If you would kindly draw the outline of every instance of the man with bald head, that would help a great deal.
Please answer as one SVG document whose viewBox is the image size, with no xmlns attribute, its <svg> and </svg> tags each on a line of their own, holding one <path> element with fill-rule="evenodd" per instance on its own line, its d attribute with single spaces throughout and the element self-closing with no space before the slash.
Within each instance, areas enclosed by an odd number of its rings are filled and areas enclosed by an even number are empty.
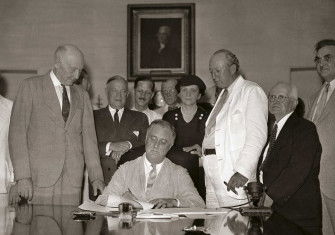
<svg viewBox="0 0 335 235">
<path fill-rule="evenodd" d="M 27 199 L 34 204 L 67 204 L 76 205 L 80 204 L 84 167 L 87 166 L 89 178 L 92 183 L 95 194 L 104 189 L 103 177 L 99 159 L 92 109 L 88 94 L 79 86 L 73 84 L 79 76 L 84 64 L 84 55 L 75 45 L 64 45 L 58 47 L 55 52 L 53 69 L 46 75 L 29 78 L 22 82 L 14 104 L 10 123 L 9 134 L 10 156 L 12 160 L 19 195 Z"/>
<path fill-rule="evenodd" d="M 128 94 L 128 85 L 126 80 L 122 77 L 117 75 L 110 78 L 106 84 L 106 90 L 108 101 L 108 106 L 99 110 L 94 110 L 94 116 L 101 162 L 105 183 L 108 184 L 116 169 L 121 156 L 133 149 L 144 145 L 146 130 L 148 126 L 148 121 L 147 116 L 143 113 L 125 108 L 126 101 Z M 90 197 L 94 199 L 91 194 Z"/>
<path fill-rule="evenodd" d="M 245 193 L 243 187 L 247 182 L 256 180 L 256 172 L 258 160 L 267 138 L 267 98 L 263 90 L 255 83 L 244 79 L 240 73 L 239 62 L 236 56 L 228 50 L 223 49 L 214 53 L 210 59 L 209 68 L 212 78 L 217 87 L 222 89 L 212 111 L 207 119 L 203 144 L 203 162 L 206 178 L 206 206 L 211 207 L 232 206 L 246 202 L 247 198 Z"/>
<path fill-rule="evenodd" d="M 155 110 L 158 113 L 162 115 L 167 112 L 167 111 L 176 109 L 180 107 L 180 104 L 178 98 L 178 91 L 176 90 L 176 86 L 178 82 L 177 79 L 173 78 L 170 78 L 162 82 L 161 89 L 162 95 L 166 105 L 163 106 Z"/>
<path fill-rule="evenodd" d="M 275 119 L 275 123 L 269 129 L 270 135 L 268 143 L 264 149 L 259 162 L 260 176 L 260 180 L 265 186 L 268 197 L 273 200 L 272 208 L 273 210 L 301 227 L 310 234 L 321 234 L 322 212 L 321 197 L 319 181 L 318 177 L 320 168 L 320 159 L 322 150 L 317 131 L 315 125 L 311 122 L 296 115 L 294 111 L 298 103 L 298 93 L 295 86 L 288 83 L 280 82 L 270 90 L 268 107 L 270 113 L 274 115 Z"/>
</svg>

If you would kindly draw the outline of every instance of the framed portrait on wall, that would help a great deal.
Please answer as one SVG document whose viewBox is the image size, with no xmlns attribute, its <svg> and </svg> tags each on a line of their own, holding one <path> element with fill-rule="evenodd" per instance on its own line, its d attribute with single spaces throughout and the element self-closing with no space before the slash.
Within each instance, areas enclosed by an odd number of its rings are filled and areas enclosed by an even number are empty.
<svg viewBox="0 0 335 235">
<path fill-rule="evenodd" d="M 194 40 L 194 3 L 188 4 L 144 4 L 128 5 L 128 36 L 127 59 L 128 78 L 133 79 L 138 76 L 151 76 L 157 80 L 164 79 L 164 77 L 177 77 L 189 74 L 194 73 Z"/>
</svg>

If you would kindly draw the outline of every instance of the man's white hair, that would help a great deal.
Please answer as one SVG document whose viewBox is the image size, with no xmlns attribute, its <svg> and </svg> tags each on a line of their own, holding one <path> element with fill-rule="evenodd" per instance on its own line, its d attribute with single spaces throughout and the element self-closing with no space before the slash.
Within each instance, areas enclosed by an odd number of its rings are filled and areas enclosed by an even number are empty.
<svg viewBox="0 0 335 235">
<path fill-rule="evenodd" d="M 298 90 L 296 86 L 294 84 L 286 82 L 280 81 L 282 82 L 278 82 L 272 89 L 275 87 L 280 86 L 286 87 L 288 91 L 288 95 L 290 99 L 291 98 L 295 100 L 298 100 Z"/>
</svg>

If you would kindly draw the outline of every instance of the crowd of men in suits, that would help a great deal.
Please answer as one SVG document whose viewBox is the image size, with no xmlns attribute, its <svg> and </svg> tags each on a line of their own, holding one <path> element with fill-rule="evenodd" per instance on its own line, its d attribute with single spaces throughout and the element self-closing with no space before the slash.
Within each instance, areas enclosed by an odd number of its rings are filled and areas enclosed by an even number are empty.
<svg viewBox="0 0 335 235">
<path fill-rule="evenodd" d="M 120 76 L 113 76 L 106 81 L 107 107 L 93 111 L 88 93 L 74 82 L 79 78 L 85 62 L 83 53 L 75 45 L 61 45 L 55 51 L 53 68 L 45 75 L 26 79 L 22 82 L 13 105 L 0 95 L 1 120 L 0 173 L 0 195 L 9 194 L 10 204 L 25 199 L 34 204 L 62 204 L 77 205 L 81 203 L 84 168 L 88 171 L 90 198 L 103 205 L 108 204 L 108 195 L 114 194 L 154 203 L 156 208 L 167 207 L 203 207 L 214 208 L 242 204 L 248 201 L 243 186 L 252 181 L 259 181 L 265 185 L 266 201 L 277 212 L 314 234 L 328 234 L 335 231 L 335 129 L 335 95 L 332 95 L 335 85 L 335 40 L 327 39 L 316 43 L 315 61 L 317 72 L 324 82 L 321 88 L 306 105 L 305 118 L 295 111 L 298 104 L 298 91 L 294 85 L 286 82 L 279 82 L 272 88 L 267 96 L 259 85 L 243 78 L 238 59 L 231 51 L 224 49 L 216 51 L 209 60 L 209 70 L 219 93 L 206 122 L 204 139 L 199 154 L 205 171 L 206 189 L 206 204 L 200 196 L 186 170 L 172 162 L 166 157 L 176 138 L 175 128 L 168 122 L 160 120 L 166 111 L 180 107 L 177 97 L 177 79 L 169 79 L 163 82 L 161 89 L 166 105 L 156 110 L 149 109 L 149 104 L 154 96 L 155 84 L 149 77 L 138 77 L 135 82 L 135 105 L 132 110 L 125 107 L 129 91 L 127 80 Z"/>
</svg>

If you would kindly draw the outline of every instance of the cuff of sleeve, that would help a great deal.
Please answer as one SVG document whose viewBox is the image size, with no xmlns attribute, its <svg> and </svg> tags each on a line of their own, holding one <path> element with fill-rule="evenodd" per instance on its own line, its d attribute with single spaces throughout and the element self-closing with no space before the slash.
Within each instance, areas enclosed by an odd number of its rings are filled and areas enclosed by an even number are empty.
<svg viewBox="0 0 335 235">
<path fill-rule="evenodd" d="M 132 147 L 132 145 L 130 141 L 127 141 L 127 142 L 129 145 L 129 149 L 133 148 Z"/>
<path fill-rule="evenodd" d="M 180 207 L 180 203 L 179 199 L 176 199 L 177 203 L 177 207 Z"/>
<path fill-rule="evenodd" d="M 240 174 L 248 179 L 248 181 L 250 180 L 251 176 L 250 171 L 240 167 L 241 168 L 237 168 L 233 171 L 236 173 L 236 172 L 240 173 Z"/>
<path fill-rule="evenodd" d="M 110 155 L 112 151 L 110 150 L 109 150 L 111 142 L 109 142 L 106 144 L 106 148 L 105 153 L 106 151 L 105 156 L 109 156 Z"/>
</svg>

